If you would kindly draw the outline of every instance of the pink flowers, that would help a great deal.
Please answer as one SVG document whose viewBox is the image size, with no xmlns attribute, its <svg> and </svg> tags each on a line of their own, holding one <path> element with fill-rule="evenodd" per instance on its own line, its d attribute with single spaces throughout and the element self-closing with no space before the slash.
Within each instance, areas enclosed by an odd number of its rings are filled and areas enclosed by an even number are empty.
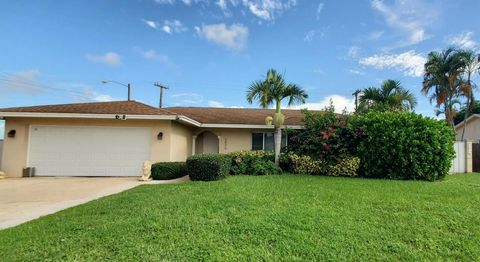
<svg viewBox="0 0 480 262">
<path fill-rule="evenodd" d="M 345 120 L 342 120 L 339 122 L 340 126 L 345 126 L 349 123 Z"/>
<path fill-rule="evenodd" d="M 329 138 L 329 134 L 325 131 L 321 131 L 320 133 L 321 133 L 323 139 L 326 140 Z"/>
<path fill-rule="evenodd" d="M 323 144 L 323 148 L 326 150 L 330 149 L 331 146 L 328 144 Z"/>
</svg>

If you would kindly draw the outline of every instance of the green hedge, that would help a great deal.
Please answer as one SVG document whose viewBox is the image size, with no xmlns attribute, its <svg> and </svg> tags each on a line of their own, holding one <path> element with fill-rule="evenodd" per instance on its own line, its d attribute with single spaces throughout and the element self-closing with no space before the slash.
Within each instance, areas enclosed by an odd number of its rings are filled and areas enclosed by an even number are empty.
<svg viewBox="0 0 480 262">
<path fill-rule="evenodd" d="M 453 145 L 455 132 L 444 122 L 412 113 L 387 112 L 383 113 L 373 112 L 356 119 L 355 125 L 365 133 L 357 149 L 361 164 L 362 175 L 366 177 L 397 179 L 425 180 L 432 181 L 444 178 L 448 172 L 454 155 Z"/>
<path fill-rule="evenodd" d="M 187 168 L 187 173 L 192 181 L 210 181 L 222 179 L 228 176 L 230 172 L 231 162 L 232 161 L 230 156 L 222 154 L 201 154 L 188 157 L 186 162 Z"/>
<path fill-rule="evenodd" d="M 345 156 L 336 163 L 334 164 L 326 161 L 313 159 L 313 158 L 307 155 L 300 156 L 292 152 L 289 152 L 281 155 L 280 163 L 283 170 L 287 171 L 294 174 L 307 174 L 314 175 L 337 176 L 345 176 L 354 177 L 358 175 L 358 170 L 360 166 L 360 159 L 357 157 L 351 157 Z"/>
<path fill-rule="evenodd" d="M 160 162 L 152 165 L 151 172 L 152 178 L 155 180 L 167 180 L 179 178 L 187 175 L 186 163 L 184 162 Z"/>
<path fill-rule="evenodd" d="M 232 160 L 232 164 L 230 172 L 233 175 L 272 175 L 279 174 L 283 171 L 279 167 L 274 164 L 274 156 L 273 152 L 259 150 L 257 151 L 241 151 L 233 152 L 229 154 Z"/>
</svg>

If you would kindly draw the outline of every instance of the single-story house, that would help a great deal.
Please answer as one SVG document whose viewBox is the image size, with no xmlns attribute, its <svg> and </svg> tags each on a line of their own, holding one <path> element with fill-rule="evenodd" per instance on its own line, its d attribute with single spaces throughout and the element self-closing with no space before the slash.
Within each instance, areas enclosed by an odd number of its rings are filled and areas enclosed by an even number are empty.
<svg viewBox="0 0 480 262">
<path fill-rule="evenodd" d="M 467 140 L 475 143 L 479 143 L 480 141 L 480 114 L 473 114 L 467 118 L 466 123 L 466 127 L 464 136 L 464 140 Z M 462 121 L 455 126 L 456 138 L 457 142 L 458 141 L 462 140 L 462 135 L 464 127 L 464 123 L 465 121 Z"/>
<path fill-rule="evenodd" d="M 0 109 L 0 118 L 5 119 L 5 137 L 3 147 L 3 156 L 1 169 L 10 177 L 21 177 L 25 167 L 35 167 L 35 176 L 134 176 L 141 175 L 141 166 L 146 159 L 153 162 L 184 161 L 190 155 L 209 152 L 225 153 L 239 150 L 262 149 L 273 149 L 273 126 L 265 125 L 265 117 L 272 114 L 274 110 L 262 109 L 173 107 L 160 109 L 135 101 L 117 101 L 8 108 Z M 290 129 L 302 128 L 303 114 L 300 110 L 282 110 L 286 117 L 285 126 Z M 287 135 L 283 140 L 288 143 Z"/>
</svg>

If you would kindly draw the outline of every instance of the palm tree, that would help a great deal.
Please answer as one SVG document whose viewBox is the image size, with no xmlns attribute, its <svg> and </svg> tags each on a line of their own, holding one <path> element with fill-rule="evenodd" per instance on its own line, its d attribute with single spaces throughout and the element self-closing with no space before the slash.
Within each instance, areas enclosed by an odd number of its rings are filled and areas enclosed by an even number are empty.
<svg viewBox="0 0 480 262">
<path fill-rule="evenodd" d="M 473 94 L 473 90 L 474 90 L 476 86 L 471 80 L 472 75 L 480 71 L 480 54 L 476 54 L 473 50 L 461 50 L 460 55 L 464 62 L 464 67 L 463 71 L 467 78 L 460 86 L 460 91 L 462 95 L 466 97 L 467 100 L 465 105 L 465 109 L 464 122 L 461 139 L 463 142 L 466 128 L 466 122 L 471 110 L 474 106 L 475 99 Z"/>
<path fill-rule="evenodd" d="M 445 108 L 436 111 L 444 112 L 446 121 L 453 127 L 453 120 L 455 111 L 454 106 L 456 104 L 451 101 L 460 95 L 459 85 L 465 62 L 456 48 L 449 48 L 441 52 L 430 52 L 426 63 L 422 91 L 426 95 L 433 91 L 433 92 L 430 96 L 430 101 L 436 100 L 436 107 L 439 108 L 442 106 Z"/>
<path fill-rule="evenodd" d="M 274 124 L 275 130 L 274 140 L 275 146 L 275 162 L 278 166 L 280 153 L 282 132 L 281 128 L 284 122 L 284 116 L 281 112 L 281 103 L 283 99 L 288 99 L 288 106 L 299 103 L 303 104 L 308 97 L 307 93 L 300 87 L 295 84 L 285 82 L 283 75 L 280 75 L 275 69 L 268 69 L 265 79 L 253 82 L 248 89 L 246 97 L 248 102 L 253 103 L 256 99 L 262 108 L 267 108 L 275 104 L 275 112 L 271 118 L 271 116 L 266 118 L 266 124 Z"/>
<path fill-rule="evenodd" d="M 363 90 L 359 99 L 359 111 L 366 112 L 370 110 L 381 111 L 408 111 L 413 109 L 416 105 L 417 101 L 413 94 L 409 91 L 402 87 L 401 83 L 398 81 L 390 80 L 386 80 L 382 83 L 380 88 L 370 87 Z"/>
</svg>

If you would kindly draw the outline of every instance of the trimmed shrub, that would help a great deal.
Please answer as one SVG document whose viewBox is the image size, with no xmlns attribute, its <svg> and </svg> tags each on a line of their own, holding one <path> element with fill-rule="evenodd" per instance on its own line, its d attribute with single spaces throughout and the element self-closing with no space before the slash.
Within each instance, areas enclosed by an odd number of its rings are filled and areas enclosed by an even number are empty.
<svg viewBox="0 0 480 262">
<path fill-rule="evenodd" d="M 229 154 L 232 159 L 232 163 L 230 173 L 233 175 L 237 175 L 241 174 L 246 175 L 262 175 L 277 174 L 281 173 L 281 169 L 273 163 L 274 159 L 274 155 L 273 152 L 265 151 L 257 150 L 259 151 L 241 151 L 233 152 Z"/>
<path fill-rule="evenodd" d="M 361 161 L 361 175 L 374 178 L 405 179 L 434 181 L 445 177 L 449 170 L 454 154 L 453 144 L 455 135 L 453 129 L 444 122 L 412 113 L 388 112 L 382 113 L 372 112 L 363 117 L 358 117 L 356 125 L 364 131 L 365 135 L 358 147 L 358 155 Z"/>
<path fill-rule="evenodd" d="M 334 164 L 330 164 L 324 161 L 314 159 L 309 156 L 300 156 L 292 152 L 290 152 L 281 156 L 281 164 L 283 169 L 295 174 L 325 175 L 328 176 L 346 176 L 353 177 L 358 175 L 357 171 L 358 171 L 360 164 L 360 159 L 357 157 L 346 157 L 342 159 L 338 162 Z"/>
<path fill-rule="evenodd" d="M 341 160 L 336 164 L 329 167 L 328 170 L 328 175 L 333 176 L 343 176 L 354 177 L 358 176 L 358 172 L 360 165 L 360 158 L 356 157 L 348 157 Z"/>
<path fill-rule="evenodd" d="M 311 157 L 306 155 L 302 156 L 296 154 L 291 152 L 281 155 L 280 163 L 282 167 L 282 169 L 291 173 L 298 174 L 322 175 L 327 173 L 326 166 L 324 162 L 320 160 L 316 160 Z"/>
<path fill-rule="evenodd" d="M 185 162 L 160 162 L 152 165 L 151 172 L 152 178 L 155 180 L 167 180 L 179 178 L 187 175 L 186 164 Z"/>
<path fill-rule="evenodd" d="M 192 181 L 210 181 L 219 180 L 224 178 L 228 176 L 230 172 L 231 162 L 232 161 L 230 156 L 222 154 L 202 154 L 189 157 L 186 162 L 187 168 L 187 173 Z"/>
</svg>

